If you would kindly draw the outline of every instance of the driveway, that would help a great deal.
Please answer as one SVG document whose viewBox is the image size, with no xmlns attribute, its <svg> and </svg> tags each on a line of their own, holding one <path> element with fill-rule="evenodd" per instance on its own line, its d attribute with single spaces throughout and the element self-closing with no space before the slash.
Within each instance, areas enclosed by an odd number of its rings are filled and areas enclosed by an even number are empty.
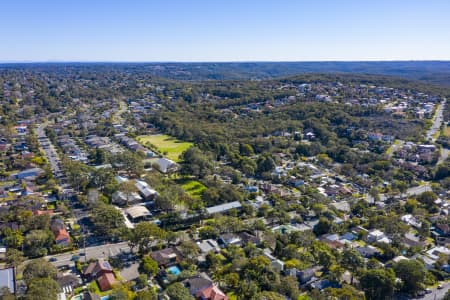
<svg viewBox="0 0 450 300">
<path fill-rule="evenodd" d="M 120 273 L 121 277 L 128 281 L 130 281 L 136 279 L 139 275 L 139 270 L 138 272 L 139 264 L 137 263 L 133 263 L 128 266 L 120 270 Z"/>
</svg>

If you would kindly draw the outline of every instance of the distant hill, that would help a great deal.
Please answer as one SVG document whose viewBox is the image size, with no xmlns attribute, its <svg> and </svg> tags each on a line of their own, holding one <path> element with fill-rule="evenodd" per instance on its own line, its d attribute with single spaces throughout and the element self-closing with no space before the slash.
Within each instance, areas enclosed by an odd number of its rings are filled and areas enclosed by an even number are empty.
<svg viewBox="0 0 450 300">
<path fill-rule="evenodd" d="M 156 75 L 173 79 L 188 80 L 202 80 L 206 79 L 215 80 L 220 80 L 229 79 L 233 80 L 246 79 L 265 79 L 277 77 L 282 77 L 304 73 L 350 73 L 373 74 L 400 76 L 405 78 L 430 82 L 441 85 L 450 86 L 450 61 L 394 61 L 392 62 L 256 62 L 234 63 L 175 63 L 155 64 L 145 65 L 150 71 Z"/>
<path fill-rule="evenodd" d="M 268 79 L 308 73 L 354 73 L 388 75 L 401 77 L 450 87 L 450 61 L 395 61 L 361 62 L 331 62 L 248 62 L 200 63 L 28 63 L 0 64 L 0 68 L 25 68 L 56 67 L 60 66 L 69 67 L 85 67 L 93 69 L 120 69 L 135 72 L 145 72 L 160 77 L 177 80 L 253 80 Z"/>
</svg>

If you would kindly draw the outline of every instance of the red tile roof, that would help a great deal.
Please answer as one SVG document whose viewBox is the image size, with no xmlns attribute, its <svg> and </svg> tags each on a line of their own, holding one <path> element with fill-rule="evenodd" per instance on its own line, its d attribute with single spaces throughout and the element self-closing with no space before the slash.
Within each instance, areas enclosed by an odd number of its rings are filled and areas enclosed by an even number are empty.
<svg viewBox="0 0 450 300">
<path fill-rule="evenodd" d="M 110 289 L 118 282 L 115 278 L 113 273 L 105 273 L 97 279 L 98 284 L 101 291 L 105 291 Z"/>
<path fill-rule="evenodd" d="M 55 237 L 55 241 L 62 241 L 66 240 L 70 241 L 70 236 L 68 232 L 64 229 L 59 229 L 59 230 L 54 232 Z"/>
<path fill-rule="evenodd" d="M 199 291 L 196 295 L 196 297 L 197 297 L 204 300 L 228 300 L 228 298 L 217 286 L 213 285 L 210 286 L 205 288 Z"/>
</svg>

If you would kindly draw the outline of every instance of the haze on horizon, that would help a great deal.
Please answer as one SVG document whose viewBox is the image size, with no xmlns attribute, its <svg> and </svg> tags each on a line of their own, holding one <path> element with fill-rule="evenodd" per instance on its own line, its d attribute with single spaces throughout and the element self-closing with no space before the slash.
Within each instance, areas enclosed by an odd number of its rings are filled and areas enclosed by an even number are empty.
<svg viewBox="0 0 450 300">
<path fill-rule="evenodd" d="M 98 0 L 60 1 L 50 0 L 34 1 L 19 0 L 3 2 L 0 6 L 0 34 L 2 38 L 0 49 L 0 62 L 90 61 L 126 62 L 173 61 L 181 62 L 200 61 L 322 61 L 413 60 L 450 60 L 450 20 L 447 15 L 450 10 L 450 0 L 429 0 L 391 1 L 387 0 L 367 1 L 350 0 L 336 1 L 331 0 L 303 1 L 250 0 L 244 1 L 235 0 L 219 1 L 196 0 L 114 1 Z"/>
</svg>

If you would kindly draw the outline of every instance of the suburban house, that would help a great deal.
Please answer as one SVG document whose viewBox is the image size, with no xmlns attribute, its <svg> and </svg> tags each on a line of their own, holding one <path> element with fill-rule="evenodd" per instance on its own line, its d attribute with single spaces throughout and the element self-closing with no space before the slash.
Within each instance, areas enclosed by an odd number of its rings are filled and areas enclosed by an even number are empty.
<svg viewBox="0 0 450 300">
<path fill-rule="evenodd" d="M 159 171 L 160 171 L 163 173 L 167 173 L 176 172 L 178 168 L 178 165 L 173 161 L 169 159 L 165 158 L 160 158 L 156 161 L 156 165 Z"/>
<path fill-rule="evenodd" d="M 31 177 L 36 177 L 44 173 L 44 171 L 40 168 L 33 168 L 25 170 L 22 171 L 11 175 L 12 178 L 17 179 L 23 179 Z"/>
<path fill-rule="evenodd" d="M 121 191 L 116 191 L 112 196 L 112 203 L 114 204 L 121 205 L 125 205 L 129 204 L 138 203 L 142 201 L 142 197 L 136 192 L 133 192 L 128 194 Z"/>
<path fill-rule="evenodd" d="M 362 247 L 355 248 L 364 258 L 369 258 L 380 254 L 380 252 L 377 248 L 370 245 Z"/>
<path fill-rule="evenodd" d="M 264 248 L 263 255 L 266 256 L 270 261 L 271 267 L 276 271 L 280 272 L 284 270 L 284 262 L 283 262 L 272 255 L 271 251 L 270 250 L 266 248 L 265 250 Z"/>
<path fill-rule="evenodd" d="M 187 279 L 183 281 L 184 286 L 189 289 L 189 291 L 191 295 L 195 295 L 200 291 L 214 284 L 211 280 L 205 278 L 198 275 Z"/>
<path fill-rule="evenodd" d="M 238 201 L 233 201 L 235 202 L 231 202 L 219 205 L 206 208 L 206 212 L 209 214 L 222 213 L 224 213 L 232 209 L 240 209 L 242 206 L 240 202 Z"/>
<path fill-rule="evenodd" d="M 316 280 L 317 280 L 316 275 L 316 273 L 323 269 L 319 266 L 315 266 L 310 268 L 309 268 L 299 271 L 295 270 L 296 275 L 299 283 L 303 286 L 303 285 L 307 285 Z"/>
<path fill-rule="evenodd" d="M 154 261 L 155 260 L 158 264 L 158 266 L 166 268 L 177 264 L 180 262 L 182 257 L 180 252 L 174 247 L 172 248 L 168 248 L 157 251 L 152 252 L 150 255 Z"/>
<path fill-rule="evenodd" d="M 140 195 L 142 196 L 144 200 L 150 200 L 152 199 L 158 194 L 156 190 L 152 189 L 148 184 L 147 182 L 140 180 L 135 180 L 135 185 L 138 190 Z"/>
<path fill-rule="evenodd" d="M 389 243 L 390 242 L 389 240 L 383 232 L 377 229 L 370 231 L 369 232 L 367 236 L 367 242 L 371 243 L 378 242 L 385 242 Z"/>
<path fill-rule="evenodd" d="M 186 279 L 183 283 L 187 289 L 188 288 L 191 295 L 200 300 L 226 300 L 230 299 L 210 280 L 199 276 L 195 276 L 188 279 Z"/>
<path fill-rule="evenodd" d="M 55 237 L 55 242 L 58 246 L 65 247 L 69 246 L 71 242 L 71 240 L 70 236 L 65 227 L 65 225 L 61 219 L 54 219 L 51 223 L 51 229 Z"/>
<path fill-rule="evenodd" d="M 126 213 L 131 220 L 131 221 L 135 222 L 142 221 L 149 219 L 152 215 L 148 209 L 144 206 L 140 205 L 135 205 L 137 206 L 133 206 L 126 209 Z"/>
<path fill-rule="evenodd" d="M 403 244 L 407 247 L 423 247 L 427 244 L 425 242 L 421 240 L 420 236 L 412 233 L 405 233 L 404 235 Z"/>
<path fill-rule="evenodd" d="M 216 285 L 212 285 L 208 287 L 201 290 L 195 294 L 195 298 L 202 300 L 227 300 L 229 299 Z"/>
<path fill-rule="evenodd" d="M 218 241 L 219 241 L 219 245 L 226 247 L 229 245 L 233 245 L 240 246 L 242 245 L 242 241 L 241 237 L 237 234 L 233 233 L 223 233 L 225 234 L 221 234 Z"/>
<path fill-rule="evenodd" d="M 205 254 L 212 251 L 215 252 L 219 252 L 220 250 L 220 248 L 218 244 L 215 240 L 211 239 L 207 239 L 200 242 L 197 242 L 197 245 L 201 253 Z"/>
<path fill-rule="evenodd" d="M 91 262 L 83 272 L 84 277 L 90 280 L 96 280 L 99 286 L 100 290 L 104 291 L 109 290 L 116 284 L 118 283 L 117 279 L 116 279 L 112 268 L 109 262 L 100 259 L 96 262 Z"/>
</svg>

